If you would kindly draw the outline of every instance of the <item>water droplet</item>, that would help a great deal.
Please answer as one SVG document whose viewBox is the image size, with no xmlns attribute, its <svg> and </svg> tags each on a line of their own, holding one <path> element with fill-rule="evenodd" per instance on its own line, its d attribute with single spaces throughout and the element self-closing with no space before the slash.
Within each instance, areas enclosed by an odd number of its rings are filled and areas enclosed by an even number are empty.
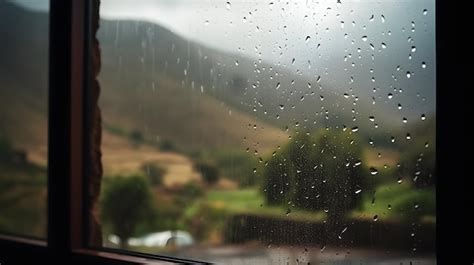
<svg viewBox="0 0 474 265">
<path fill-rule="evenodd" d="M 392 207 L 389 203 L 387 208 L 389 209 L 387 210 L 390 210 L 392 209 Z"/>
<path fill-rule="evenodd" d="M 243 19 L 243 23 L 246 23 L 247 21 L 247 19 L 244 15 Z"/>
<path fill-rule="evenodd" d="M 227 1 L 229 2 L 226 2 L 226 9 L 229 10 L 230 10 L 231 6 L 231 2 Z"/>
<path fill-rule="evenodd" d="M 384 23 L 385 22 L 385 18 L 384 15 L 381 15 L 381 22 Z"/>
<path fill-rule="evenodd" d="M 384 50 L 386 48 L 386 44 L 383 42 L 382 41 L 381 46 Z"/>
<path fill-rule="evenodd" d="M 373 175 L 377 175 L 378 174 L 378 170 L 375 168 L 374 167 L 370 167 L 370 174 Z"/>
<path fill-rule="evenodd" d="M 402 105 L 399 103 L 398 103 L 397 107 L 400 111 L 402 109 Z"/>
<path fill-rule="evenodd" d="M 355 194 L 358 194 L 363 190 L 359 189 L 355 191 Z"/>
<path fill-rule="evenodd" d="M 355 126 L 354 127 L 353 126 L 351 130 L 352 132 L 356 132 L 360 129 L 356 126 Z"/>
<path fill-rule="evenodd" d="M 402 121 L 404 121 L 402 122 L 406 124 L 408 122 L 406 117 L 403 117 Z"/>
<path fill-rule="evenodd" d="M 292 59 L 292 64 L 296 63 L 295 62 L 295 58 Z"/>
<path fill-rule="evenodd" d="M 253 170 L 254 173 L 257 173 L 257 169 L 255 167 Z"/>
<path fill-rule="evenodd" d="M 406 139 L 409 140 L 411 140 L 411 136 L 410 133 L 407 133 L 406 135 Z"/>
<path fill-rule="evenodd" d="M 377 221 L 378 219 L 378 215 L 374 215 L 373 220 L 373 221 Z"/>
<path fill-rule="evenodd" d="M 422 113 L 421 118 L 422 121 L 426 120 L 426 118 L 425 114 L 423 114 Z"/>
<path fill-rule="evenodd" d="M 325 252 L 324 251 L 326 247 L 327 246 L 323 245 L 321 247 L 321 252 Z"/>
<path fill-rule="evenodd" d="M 308 43 L 311 37 L 310 36 L 306 36 L 305 41 L 307 43 Z"/>
<path fill-rule="evenodd" d="M 238 60 L 236 60 L 235 63 L 236 66 L 240 65 L 239 64 Z"/>
<path fill-rule="evenodd" d="M 423 15 L 427 15 L 428 11 L 429 10 L 425 9 L 423 11 Z"/>
<path fill-rule="evenodd" d="M 426 67 L 426 63 L 424 62 L 422 62 L 421 66 L 424 70 Z"/>
<path fill-rule="evenodd" d="M 284 110 L 285 106 L 282 104 L 280 104 L 279 107 L 281 110 Z"/>
<path fill-rule="evenodd" d="M 374 122 L 375 121 L 375 117 L 373 116 L 369 116 L 369 120 L 372 122 Z"/>
<path fill-rule="evenodd" d="M 276 89 L 278 90 L 279 89 L 281 85 L 279 81 L 276 85 Z"/>
<path fill-rule="evenodd" d="M 392 99 L 393 95 L 392 93 L 388 93 L 387 97 L 389 98 L 387 99 Z"/>
<path fill-rule="evenodd" d="M 340 24 L 341 28 L 344 28 L 344 21 L 341 21 Z"/>
<path fill-rule="evenodd" d="M 209 20 L 205 20 L 204 24 L 207 26 L 208 24 L 209 26 Z"/>
<path fill-rule="evenodd" d="M 372 14 L 369 19 L 369 20 L 371 23 L 374 19 L 374 15 Z"/>
<path fill-rule="evenodd" d="M 290 215 L 291 211 L 291 210 L 289 207 L 286 212 L 286 216 Z"/>
<path fill-rule="evenodd" d="M 365 36 L 362 36 L 362 39 L 364 42 L 367 41 L 367 36 L 363 35 Z"/>
<path fill-rule="evenodd" d="M 416 46 L 412 46 L 411 48 L 411 52 L 416 52 Z"/>
<path fill-rule="evenodd" d="M 412 76 L 411 72 L 407 71 L 406 74 L 407 78 L 411 78 L 411 74 Z"/>
<path fill-rule="evenodd" d="M 354 164 L 353 168 L 354 167 L 356 167 L 361 165 L 362 163 L 362 161 L 361 160 L 357 160 Z"/>
</svg>

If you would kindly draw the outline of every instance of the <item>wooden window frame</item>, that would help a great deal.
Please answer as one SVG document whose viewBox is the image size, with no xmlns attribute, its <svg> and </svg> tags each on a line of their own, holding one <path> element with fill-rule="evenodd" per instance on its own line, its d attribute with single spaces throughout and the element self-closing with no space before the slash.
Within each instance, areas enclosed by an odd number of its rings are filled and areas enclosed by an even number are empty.
<svg viewBox="0 0 474 265">
<path fill-rule="evenodd" d="M 93 0 L 50 0 L 49 68 L 48 171 L 48 234 L 47 241 L 0 235 L 0 264 L 31 264 L 59 262 L 65 264 L 110 264 L 177 263 L 195 263 L 191 260 L 129 252 L 121 250 L 92 247 L 88 244 L 88 229 L 87 225 L 88 205 L 86 193 L 87 181 L 87 147 L 90 140 L 86 138 L 90 130 L 90 119 L 87 119 L 90 108 L 88 101 L 92 77 L 91 68 L 91 12 Z M 463 212 L 470 212 L 461 201 L 472 202 L 472 195 L 467 191 L 465 168 L 468 163 L 461 163 L 453 153 L 462 154 L 465 137 L 459 137 L 459 132 L 450 129 L 465 126 L 465 121 L 459 113 L 463 113 L 466 104 L 459 104 L 459 93 L 464 91 L 450 91 L 444 88 L 456 86 L 460 88 L 467 84 L 461 79 L 454 79 L 449 76 L 459 76 L 453 66 L 457 64 L 452 53 L 456 51 L 456 41 L 463 41 L 450 28 L 455 25 L 449 24 L 449 13 L 455 9 L 454 5 L 449 6 L 447 1 L 436 0 L 436 22 L 437 148 L 436 157 L 437 161 L 438 181 L 443 180 L 441 185 L 436 185 L 437 211 L 437 263 L 442 264 L 454 264 L 467 256 L 470 263 L 474 261 L 469 243 L 457 245 L 457 251 L 450 251 L 452 242 L 471 242 L 473 218 Z M 450 176 L 463 176 L 463 179 L 450 180 Z"/>
</svg>

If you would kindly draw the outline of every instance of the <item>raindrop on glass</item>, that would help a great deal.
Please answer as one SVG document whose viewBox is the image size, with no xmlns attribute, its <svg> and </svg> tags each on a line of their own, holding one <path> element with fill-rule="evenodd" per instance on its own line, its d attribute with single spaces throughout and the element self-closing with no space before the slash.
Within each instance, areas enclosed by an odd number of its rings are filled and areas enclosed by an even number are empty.
<svg viewBox="0 0 474 265">
<path fill-rule="evenodd" d="M 370 171 L 371 175 L 377 175 L 378 174 L 378 170 L 376 168 L 372 167 L 371 166 Z"/>
</svg>

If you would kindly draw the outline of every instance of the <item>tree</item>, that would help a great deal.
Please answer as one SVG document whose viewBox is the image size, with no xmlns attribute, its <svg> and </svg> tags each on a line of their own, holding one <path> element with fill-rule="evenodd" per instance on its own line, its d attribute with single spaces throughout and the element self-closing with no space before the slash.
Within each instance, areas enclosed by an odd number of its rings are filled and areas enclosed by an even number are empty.
<svg viewBox="0 0 474 265">
<path fill-rule="evenodd" d="M 219 177 L 219 171 L 217 167 L 214 163 L 207 161 L 199 161 L 194 164 L 196 170 L 200 173 L 206 182 L 210 184 L 213 184 L 217 182 Z"/>
<path fill-rule="evenodd" d="M 130 134 L 129 137 L 131 142 L 136 146 L 137 146 L 143 143 L 145 139 L 142 133 L 143 132 L 141 132 L 137 130 L 133 130 Z"/>
<path fill-rule="evenodd" d="M 274 205 L 283 203 L 288 196 L 288 193 L 290 189 L 290 177 L 289 160 L 281 154 L 275 154 L 268 162 L 265 171 L 265 179 L 263 188 L 265 193 L 267 204 Z"/>
<path fill-rule="evenodd" d="M 151 163 L 146 163 L 142 165 L 142 171 L 145 173 L 149 180 L 152 186 L 158 186 L 162 185 L 164 175 L 166 174 L 166 169 L 163 167 L 157 164 Z"/>
<path fill-rule="evenodd" d="M 142 223 L 151 221 L 155 215 L 154 211 L 153 196 L 151 192 L 149 184 L 143 177 L 137 176 L 131 176 L 129 177 L 115 177 L 107 182 L 104 188 L 103 195 L 101 201 L 101 216 L 104 224 L 109 226 L 112 232 L 120 238 L 120 248 L 127 248 L 127 241 L 134 233 L 137 226 Z"/>
<path fill-rule="evenodd" d="M 322 130 L 311 133 L 297 133 L 292 139 L 282 150 L 280 154 L 271 158 L 266 168 L 264 189 L 266 193 L 267 203 L 272 204 L 284 203 L 285 198 L 297 207 L 309 210 L 328 210 L 329 217 L 334 220 L 343 216 L 347 211 L 355 208 L 362 199 L 356 192 L 364 186 L 363 177 L 364 171 L 357 161 L 361 158 L 362 148 L 359 140 L 352 132 L 341 132 Z"/>
</svg>

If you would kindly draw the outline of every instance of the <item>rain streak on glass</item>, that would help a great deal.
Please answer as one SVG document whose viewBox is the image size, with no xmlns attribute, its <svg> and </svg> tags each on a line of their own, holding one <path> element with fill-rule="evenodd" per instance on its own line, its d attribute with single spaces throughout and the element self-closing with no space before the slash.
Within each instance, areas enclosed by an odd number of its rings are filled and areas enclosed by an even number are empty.
<svg viewBox="0 0 474 265">
<path fill-rule="evenodd" d="M 103 246 L 226 264 L 331 264 L 342 258 L 346 263 L 405 263 L 407 259 L 417 264 L 435 264 L 434 250 L 436 219 L 435 207 L 436 103 L 435 13 L 434 0 L 383 1 L 275 1 L 166 1 L 101 0 L 101 28 L 98 34 L 102 55 L 100 106 L 103 118 L 103 190 L 96 211 L 101 217 Z M 133 204 L 137 211 L 122 211 L 135 196 L 144 200 Z M 129 181 L 136 181 L 131 188 L 117 189 Z M 402 241 L 415 232 L 415 241 Z M 119 200 L 113 204 L 106 204 L 113 196 Z"/>
</svg>

